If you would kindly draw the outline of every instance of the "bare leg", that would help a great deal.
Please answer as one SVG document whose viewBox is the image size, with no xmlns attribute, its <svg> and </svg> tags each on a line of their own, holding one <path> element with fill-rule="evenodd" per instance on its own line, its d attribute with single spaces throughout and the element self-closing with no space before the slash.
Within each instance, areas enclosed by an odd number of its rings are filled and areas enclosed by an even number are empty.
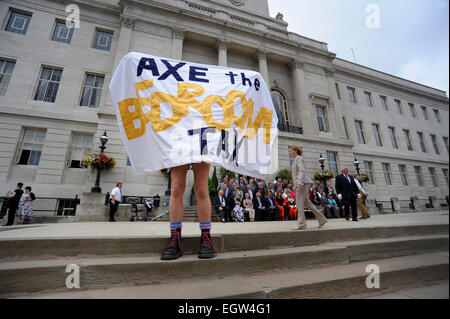
<svg viewBox="0 0 450 319">
<path fill-rule="evenodd" d="M 183 198 L 185 190 L 186 184 L 186 176 L 189 166 L 187 165 L 183 165 L 185 166 L 175 167 L 171 169 L 171 196 L 169 205 L 170 221 L 173 222 L 177 222 L 182 221 L 183 217 L 184 209 Z"/>
<path fill-rule="evenodd" d="M 211 222 L 211 204 L 208 189 L 208 179 L 210 167 L 210 163 L 205 163 L 200 163 L 192 164 L 194 173 L 194 189 L 197 201 L 197 205 L 199 222 Z"/>
</svg>

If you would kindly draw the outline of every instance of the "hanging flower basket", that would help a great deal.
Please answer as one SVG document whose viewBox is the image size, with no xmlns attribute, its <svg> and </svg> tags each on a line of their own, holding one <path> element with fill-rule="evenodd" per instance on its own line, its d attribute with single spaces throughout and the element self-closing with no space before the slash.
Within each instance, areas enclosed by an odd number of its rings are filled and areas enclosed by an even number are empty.
<svg viewBox="0 0 450 319">
<path fill-rule="evenodd" d="M 313 179 L 318 180 L 326 180 L 334 178 L 334 174 L 333 172 L 328 170 L 324 170 L 323 174 L 321 174 L 323 173 L 318 171 L 313 174 Z"/>
<path fill-rule="evenodd" d="M 110 169 L 114 167 L 116 162 L 114 158 L 113 158 L 107 154 L 103 153 L 92 153 L 82 160 L 81 167 L 87 168 L 88 167 L 99 169 Z"/>
<path fill-rule="evenodd" d="M 364 183 L 369 182 L 369 178 L 368 174 L 364 173 L 362 174 L 361 174 L 357 176 L 357 180 L 361 183 Z"/>
</svg>

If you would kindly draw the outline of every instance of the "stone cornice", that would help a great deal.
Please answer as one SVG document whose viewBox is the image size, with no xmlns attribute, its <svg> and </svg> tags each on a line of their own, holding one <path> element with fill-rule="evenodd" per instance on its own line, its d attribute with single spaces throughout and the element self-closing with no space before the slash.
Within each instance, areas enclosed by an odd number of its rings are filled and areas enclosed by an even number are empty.
<svg viewBox="0 0 450 319">
<path fill-rule="evenodd" d="M 335 66 L 336 74 L 342 73 L 343 74 L 347 74 L 352 77 L 362 79 L 360 80 L 376 83 L 377 85 L 386 86 L 399 90 L 401 90 L 409 94 L 417 95 L 426 97 L 431 98 L 440 102 L 449 104 L 449 99 L 438 95 L 422 91 L 397 83 L 391 81 L 386 79 L 377 78 L 373 76 L 357 71 L 349 69 L 339 66 Z M 392 75 L 386 74 L 390 77 Z M 416 84 L 420 85 L 419 83 Z"/>
</svg>

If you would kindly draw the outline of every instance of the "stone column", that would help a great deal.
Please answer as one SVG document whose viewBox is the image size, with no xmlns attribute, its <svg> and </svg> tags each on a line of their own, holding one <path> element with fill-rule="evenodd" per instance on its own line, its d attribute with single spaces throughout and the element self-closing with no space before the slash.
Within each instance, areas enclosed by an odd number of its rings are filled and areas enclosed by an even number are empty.
<svg viewBox="0 0 450 319">
<path fill-rule="evenodd" d="M 222 39 L 219 39 L 216 45 L 216 47 L 218 51 L 218 66 L 228 67 L 227 58 L 227 51 L 230 44 L 231 43 L 224 38 L 220 38 Z"/>
<path fill-rule="evenodd" d="M 183 44 L 185 34 L 185 30 L 177 27 L 172 29 L 172 42 L 171 57 L 176 60 L 182 60 L 182 56 Z"/>
<path fill-rule="evenodd" d="M 259 64 L 259 71 L 267 85 L 270 90 L 270 85 L 269 78 L 267 62 L 267 56 L 269 52 L 265 50 L 262 49 L 258 49 L 256 56 L 258 60 Z"/>
<path fill-rule="evenodd" d="M 293 59 L 289 64 L 292 72 L 292 78 L 295 95 L 295 100 L 296 110 L 298 113 L 301 120 L 304 135 L 305 134 L 312 134 L 314 133 L 312 121 L 316 119 L 312 115 L 310 103 L 307 90 L 305 76 L 303 68 L 305 63 L 297 59 Z"/>
<path fill-rule="evenodd" d="M 325 70 L 325 72 L 329 89 L 330 96 L 329 107 L 330 105 L 329 112 L 329 118 L 333 123 L 332 127 L 335 131 L 333 132 L 335 136 L 337 136 L 342 139 L 346 138 L 345 130 L 343 126 L 341 107 L 336 91 L 334 78 L 335 74 L 335 70 L 330 68 Z"/>
</svg>

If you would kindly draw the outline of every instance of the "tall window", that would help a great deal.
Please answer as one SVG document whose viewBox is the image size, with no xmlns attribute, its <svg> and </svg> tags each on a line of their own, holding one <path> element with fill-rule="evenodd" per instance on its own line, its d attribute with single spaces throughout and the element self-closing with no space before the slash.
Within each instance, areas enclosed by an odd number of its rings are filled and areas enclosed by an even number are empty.
<svg viewBox="0 0 450 319">
<path fill-rule="evenodd" d="M 328 126 L 328 122 L 326 108 L 323 106 L 316 106 L 316 111 L 319 128 L 319 131 L 322 132 L 327 132 L 329 131 Z"/>
<path fill-rule="evenodd" d="M 382 163 L 383 172 L 386 183 L 386 185 L 392 185 L 391 173 L 390 168 L 390 164 L 386 163 Z"/>
<path fill-rule="evenodd" d="M 0 58 L 0 96 L 1 96 L 5 95 L 11 76 L 15 66 L 15 62 Z"/>
<path fill-rule="evenodd" d="M 397 112 L 400 114 L 403 114 L 403 110 L 402 108 L 401 101 L 396 99 L 395 102 L 397 108 Z"/>
<path fill-rule="evenodd" d="M 446 181 L 447 187 L 449 187 L 449 170 L 444 168 L 445 169 L 442 169 L 443 174 Z"/>
<path fill-rule="evenodd" d="M 372 126 L 376 142 L 376 143 L 378 147 L 382 147 L 383 145 L 381 136 L 378 124 L 372 124 Z"/>
<path fill-rule="evenodd" d="M 357 103 L 356 100 L 356 96 L 355 89 L 350 87 L 347 87 L 350 102 L 355 104 Z"/>
<path fill-rule="evenodd" d="M 285 131 L 284 127 L 289 125 L 288 111 L 287 108 L 286 100 L 283 94 L 276 90 L 272 90 L 271 93 L 271 97 L 275 107 L 276 113 L 277 111 L 278 121 L 278 129 L 282 131 Z"/>
<path fill-rule="evenodd" d="M 435 168 L 429 168 L 429 171 L 432 181 L 434 187 L 438 187 L 439 185 L 438 186 L 438 181 Z"/>
<path fill-rule="evenodd" d="M 41 154 L 45 140 L 46 132 L 45 130 L 37 129 L 25 128 L 20 144 L 18 148 L 17 158 L 16 162 L 20 165 L 39 165 Z"/>
<path fill-rule="evenodd" d="M 404 186 L 408 186 L 408 182 L 407 173 L 406 165 L 399 165 L 399 169 L 402 182 L 402 183 Z"/>
<path fill-rule="evenodd" d="M 96 49 L 104 50 L 106 51 L 110 51 L 113 33 L 114 32 L 110 31 L 96 29 L 93 43 L 92 47 Z"/>
<path fill-rule="evenodd" d="M 8 31 L 21 34 L 26 34 L 27 30 L 29 24 L 31 19 L 32 13 L 27 12 L 15 9 L 11 9 L 10 12 L 7 24 L 5 30 Z"/>
<path fill-rule="evenodd" d="M 355 120 L 355 125 L 358 138 L 359 143 L 361 144 L 365 144 L 365 138 L 363 130 L 363 125 L 361 121 Z"/>
<path fill-rule="evenodd" d="M 413 103 L 408 103 L 411 115 L 414 118 L 416 118 L 417 114 L 416 113 L 415 107 Z"/>
<path fill-rule="evenodd" d="M 429 118 L 428 112 L 426 107 L 425 106 L 421 106 L 421 107 L 424 117 L 425 120 L 428 120 Z"/>
<path fill-rule="evenodd" d="M 58 69 L 49 67 L 43 67 L 38 85 L 34 99 L 47 102 L 55 102 L 55 100 L 59 86 L 63 70 Z"/>
<path fill-rule="evenodd" d="M 73 33 L 74 28 L 72 27 L 68 27 L 64 21 L 57 20 L 55 26 L 54 32 L 53 33 L 52 40 L 55 41 L 66 43 L 70 43 Z"/>
<path fill-rule="evenodd" d="M 68 159 L 68 166 L 72 168 L 80 168 L 82 160 L 87 156 L 88 156 L 91 151 L 92 145 L 92 135 L 78 134 L 74 133 L 72 136 Z"/>
<path fill-rule="evenodd" d="M 84 83 L 83 92 L 80 104 L 82 106 L 94 107 L 98 107 L 100 101 L 104 80 L 104 76 L 98 75 L 86 74 Z"/>
<path fill-rule="evenodd" d="M 343 123 L 346 136 L 347 139 L 349 139 L 349 135 L 347 126 L 346 122 L 345 117 L 341 118 L 343 119 Z"/>
<path fill-rule="evenodd" d="M 338 83 L 335 83 L 336 91 L 338 98 L 339 99 L 341 99 L 340 91 Z"/>
<path fill-rule="evenodd" d="M 438 109 L 433 109 L 433 111 L 435 115 L 437 122 L 441 122 L 441 119 L 440 114 Z"/>
<path fill-rule="evenodd" d="M 447 150 L 448 153 L 449 151 L 449 141 L 448 137 L 443 137 L 443 140 Z"/>
<path fill-rule="evenodd" d="M 427 151 L 425 143 L 424 136 L 422 132 L 418 132 L 417 134 L 419 139 L 419 143 L 421 147 L 422 151 L 422 152 L 426 153 Z"/>
<path fill-rule="evenodd" d="M 414 168 L 417 180 L 418 186 L 419 186 L 423 187 L 424 185 L 423 175 L 422 170 L 420 166 L 415 166 Z"/>
<path fill-rule="evenodd" d="M 404 132 L 405 142 L 406 142 L 407 148 L 409 151 L 413 151 L 413 147 L 411 141 L 410 134 L 409 130 L 404 129 L 403 132 Z"/>
<path fill-rule="evenodd" d="M 431 135 L 431 140 L 436 153 L 437 154 L 439 155 L 440 154 L 440 150 L 438 144 L 436 135 L 431 134 L 430 137 Z"/>
<path fill-rule="evenodd" d="M 375 184 L 375 182 L 373 172 L 373 164 L 372 162 L 368 162 L 364 161 L 364 164 L 366 172 L 369 176 L 369 184 Z"/>
<path fill-rule="evenodd" d="M 395 129 L 394 127 L 388 127 L 388 130 L 389 132 L 392 145 L 392 146 L 394 149 L 398 149 L 398 145 L 396 136 Z"/>
<path fill-rule="evenodd" d="M 388 111 L 389 110 L 387 102 L 387 97 L 385 96 L 380 96 L 380 101 L 381 99 L 382 106 L 385 111 Z"/>
<path fill-rule="evenodd" d="M 373 95 L 369 92 L 365 91 L 364 93 L 366 101 L 367 106 L 372 107 L 373 107 L 372 96 Z"/>
<path fill-rule="evenodd" d="M 333 172 L 335 177 L 338 176 L 338 169 L 337 158 L 337 154 L 334 152 L 327 152 L 327 158 L 328 166 L 329 170 Z"/>
</svg>

